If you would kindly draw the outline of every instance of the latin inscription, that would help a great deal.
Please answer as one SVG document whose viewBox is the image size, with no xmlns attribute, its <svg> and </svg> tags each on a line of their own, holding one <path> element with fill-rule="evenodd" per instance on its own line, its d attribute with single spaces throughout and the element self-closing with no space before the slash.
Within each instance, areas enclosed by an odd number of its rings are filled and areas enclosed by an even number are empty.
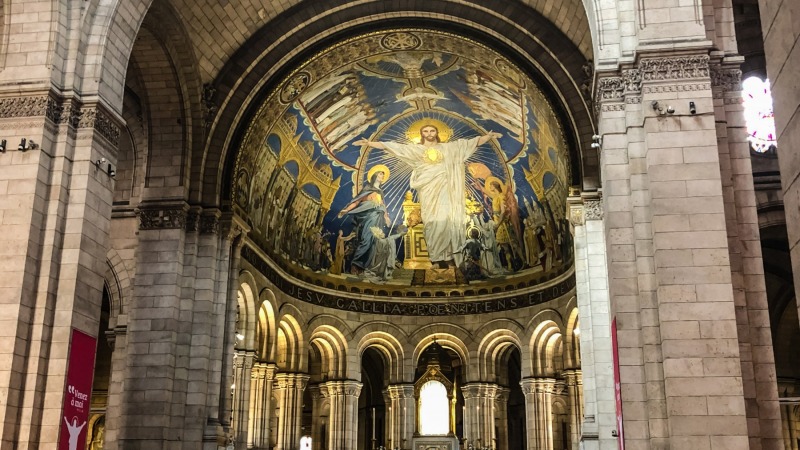
<svg viewBox="0 0 800 450">
<path fill-rule="evenodd" d="M 320 292 L 299 286 L 284 278 L 270 267 L 261 257 L 246 245 L 242 250 L 242 257 L 268 278 L 278 289 L 297 300 L 325 307 L 355 312 L 386 315 L 441 316 L 479 314 L 506 311 L 541 304 L 567 294 L 575 285 L 576 281 L 574 275 L 556 285 L 524 294 L 486 300 L 471 301 L 467 300 L 454 300 L 446 302 L 433 302 L 426 298 L 421 298 L 414 302 L 405 302 L 355 299 Z"/>
</svg>

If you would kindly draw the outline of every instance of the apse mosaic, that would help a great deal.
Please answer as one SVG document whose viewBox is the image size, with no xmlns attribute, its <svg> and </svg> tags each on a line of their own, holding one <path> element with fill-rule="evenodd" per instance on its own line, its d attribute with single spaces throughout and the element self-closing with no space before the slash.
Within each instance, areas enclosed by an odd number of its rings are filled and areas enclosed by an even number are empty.
<svg viewBox="0 0 800 450">
<path fill-rule="evenodd" d="M 570 166 L 562 128 L 545 96 L 532 80 L 499 54 L 471 40 L 449 34 L 423 30 L 396 30 L 360 36 L 326 49 L 300 66 L 264 101 L 250 123 L 237 157 L 233 207 L 252 225 L 251 237 L 276 265 L 293 276 L 325 286 L 382 285 L 398 289 L 431 286 L 469 287 L 516 284 L 529 286 L 563 273 L 572 262 L 572 241 L 565 212 Z"/>
</svg>

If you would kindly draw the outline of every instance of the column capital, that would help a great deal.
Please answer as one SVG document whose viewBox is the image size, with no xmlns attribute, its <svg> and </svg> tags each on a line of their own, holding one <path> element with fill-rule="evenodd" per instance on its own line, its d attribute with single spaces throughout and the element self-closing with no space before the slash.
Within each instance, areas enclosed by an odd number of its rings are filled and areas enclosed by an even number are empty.
<svg viewBox="0 0 800 450">
<path fill-rule="evenodd" d="M 389 385 L 387 389 L 391 399 L 414 398 L 414 385 L 409 383 L 410 384 L 397 384 Z"/>
<path fill-rule="evenodd" d="M 275 379 L 277 383 L 277 389 L 295 389 L 304 390 L 306 387 L 310 376 L 303 373 L 290 373 L 284 372 L 275 374 Z"/>
<path fill-rule="evenodd" d="M 495 398 L 499 389 L 503 389 L 498 384 L 481 382 L 473 382 L 464 384 L 461 388 L 464 398 Z"/>
<path fill-rule="evenodd" d="M 564 371 L 563 374 L 566 382 L 568 386 L 582 385 L 582 371 L 579 369 L 570 369 Z"/>
<path fill-rule="evenodd" d="M 573 226 L 581 226 L 585 224 L 585 221 L 592 220 L 602 220 L 604 215 L 602 201 L 602 191 L 586 192 L 582 193 L 574 192 L 567 198 L 567 202 L 569 213 L 569 220 Z"/>
<path fill-rule="evenodd" d="M 330 381 L 318 384 L 322 396 L 329 398 L 337 396 L 341 396 L 358 397 L 362 388 L 363 384 L 354 380 L 338 380 L 334 381 Z"/>
<path fill-rule="evenodd" d="M 552 393 L 554 392 L 556 380 L 552 378 L 525 378 L 520 381 L 521 388 L 524 394 L 545 393 Z"/>
</svg>

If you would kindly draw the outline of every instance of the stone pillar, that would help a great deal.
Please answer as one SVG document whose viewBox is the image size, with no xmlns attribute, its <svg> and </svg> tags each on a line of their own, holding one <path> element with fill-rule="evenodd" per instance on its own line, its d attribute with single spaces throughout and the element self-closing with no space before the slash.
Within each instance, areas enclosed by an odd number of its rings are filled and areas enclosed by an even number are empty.
<svg viewBox="0 0 800 450">
<path fill-rule="evenodd" d="M 728 241 L 728 253 L 730 260 L 734 301 L 736 313 L 743 385 L 751 448 L 782 448 L 781 428 L 775 365 L 762 255 L 758 215 L 750 153 L 743 113 L 740 64 L 743 57 L 731 57 L 711 66 L 712 88 L 722 186 Z"/>
<path fill-rule="evenodd" d="M 497 431 L 496 441 L 493 445 L 494 450 L 509 450 L 508 421 L 508 402 L 510 391 L 510 389 L 503 387 L 498 387 L 495 399 L 495 428 Z M 573 448 L 577 450 L 577 446 Z"/>
<path fill-rule="evenodd" d="M 0 250 L 3 260 L 0 327 L 5 331 L 0 338 L 0 386 L 3 392 L 0 404 L 0 446 L 14 446 L 54 448 L 58 439 L 71 335 L 73 327 L 93 337 L 98 333 L 106 257 L 109 246 L 108 234 L 114 181 L 106 172 L 107 165 L 98 166 L 94 163 L 103 158 L 115 165 L 121 120 L 105 103 L 87 102 L 83 104 L 50 90 L 36 91 L 34 86 L 51 86 L 47 83 L 31 83 L 29 90 L 19 88 L 17 83 L 10 84 L 1 100 L 0 128 L 8 150 L 0 155 Z M 27 151 L 17 150 L 22 137 L 28 141 Z"/>
<path fill-rule="evenodd" d="M 571 369 L 564 372 L 567 390 L 569 409 L 569 415 L 571 448 L 578 450 L 581 438 L 581 428 L 583 421 L 583 395 L 582 372 L 578 369 Z"/>
<path fill-rule="evenodd" d="M 527 378 L 520 381 L 525 398 L 526 404 L 527 440 L 527 450 L 553 450 L 553 429 L 552 398 L 556 380 L 551 378 Z"/>
<path fill-rule="evenodd" d="M 238 287 L 237 283 L 241 258 L 241 250 L 245 243 L 245 237 L 251 228 L 236 216 L 228 216 L 221 219 L 217 226 L 221 229 L 222 244 L 217 252 L 220 263 L 216 267 L 216 276 L 214 301 L 210 305 L 212 312 L 211 341 L 209 351 L 212 361 L 218 362 L 209 368 L 207 376 L 209 385 L 207 401 L 211 409 L 203 437 L 210 449 L 217 449 L 213 445 L 215 440 L 219 443 L 220 432 L 224 436 L 229 434 L 230 422 L 234 406 L 230 385 L 234 384 L 233 375 L 233 359 L 236 328 L 236 321 L 238 298 Z"/>
<path fill-rule="evenodd" d="M 123 388 L 122 376 L 126 364 L 127 348 L 127 315 L 120 314 L 116 319 L 116 325 L 110 330 L 106 331 L 107 340 L 112 349 L 111 372 L 111 378 L 108 391 L 108 403 L 106 411 L 105 428 L 105 442 L 104 449 L 115 450 L 119 448 L 117 438 L 121 424 L 120 425 L 121 405 L 121 395 Z"/>
<path fill-rule="evenodd" d="M 246 447 L 250 418 L 251 380 L 253 375 L 252 371 L 255 358 L 255 351 L 237 350 L 234 355 L 233 397 L 233 406 L 231 427 L 235 444 L 237 448 Z"/>
<path fill-rule="evenodd" d="M 614 445 L 616 440 L 611 433 L 615 430 L 613 362 L 610 327 L 610 301 L 609 297 L 606 246 L 602 203 L 598 193 L 587 193 L 579 197 L 569 197 L 570 221 L 573 227 L 576 276 L 576 292 L 579 315 L 579 335 L 574 336 L 580 340 L 581 378 L 583 382 L 580 423 L 575 429 L 580 430 L 579 438 L 585 450 L 593 450 Z"/>
<path fill-rule="evenodd" d="M 248 424 L 248 439 L 247 448 L 264 449 L 269 448 L 269 425 L 271 410 L 272 389 L 273 379 L 276 369 L 276 365 L 271 363 L 264 363 L 258 362 L 254 364 L 252 372 L 250 405 L 250 412 Z"/>
<path fill-rule="evenodd" d="M 275 448 L 277 450 L 294 450 L 298 448 L 301 435 L 302 417 L 303 393 L 310 377 L 308 375 L 299 373 L 279 373 L 275 376 L 277 385 L 276 390 L 278 395 L 276 399 L 279 403 L 278 430 L 277 442 Z"/>
<path fill-rule="evenodd" d="M 464 436 L 467 440 L 467 444 L 472 444 L 477 447 L 481 448 L 494 445 L 495 437 L 494 429 L 495 421 L 495 401 L 499 387 L 498 385 L 490 383 L 467 383 L 461 387 L 465 403 L 465 414 L 464 423 L 465 427 Z"/>
<path fill-rule="evenodd" d="M 323 438 L 322 429 L 325 424 L 326 419 L 322 414 L 324 399 L 319 385 L 311 385 L 306 389 L 309 391 L 312 402 L 312 421 L 311 428 L 312 450 L 320 450 L 327 447 L 327 445 L 323 445 Z"/>
<path fill-rule="evenodd" d="M 728 230 L 719 153 L 717 125 L 713 107 L 708 48 L 698 48 L 681 53 L 639 53 L 636 65 L 617 74 L 598 74 L 599 133 L 603 136 L 601 159 L 609 283 L 612 316 L 616 319 L 622 394 L 625 445 L 644 448 L 674 447 L 743 449 L 749 447 L 741 362 L 728 236 L 735 230 Z M 695 102 L 696 114 L 690 114 L 688 101 Z M 584 371 L 584 383 L 588 389 L 589 380 Z"/>
<path fill-rule="evenodd" d="M 391 431 L 391 449 L 397 448 L 404 450 L 411 448 L 411 440 L 415 432 L 416 412 L 416 400 L 414 396 L 414 384 L 395 384 L 388 387 L 388 391 L 391 401 L 391 414 L 393 427 Z"/>
<path fill-rule="evenodd" d="M 392 410 L 392 401 L 388 389 L 384 389 L 382 393 L 384 401 L 385 408 L 384 415 L 384 434 L 383 432 L 384 441 L 377 444 L 382 445 L 389 450 L 393 450 L 393 446 L 391 440 L 393 426 L 392 417 L 393 419 Z"/>
<path fill-rule="evenodd" d="M 330 408 L 327 432 L 327 449 L 353 450 L 357 449 L 358 407 L 358 398 L 362 387 L 362 383 L 352 380 L 326 382 L 319 385 L 320 393 L 329 400 Z"/>
</svg>

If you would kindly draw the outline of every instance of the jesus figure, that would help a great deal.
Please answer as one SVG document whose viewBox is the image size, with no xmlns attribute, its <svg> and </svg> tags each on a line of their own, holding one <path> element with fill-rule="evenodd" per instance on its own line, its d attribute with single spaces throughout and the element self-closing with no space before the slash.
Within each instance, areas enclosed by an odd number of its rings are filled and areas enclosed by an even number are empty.
<svg viewBox="0 0 800 450">
<path fill-rule="evenodd" d="M 374 142 L 361 138 L 353 144 L 381 149 L 405 162 L 413 169 L 410 179 L 410 187 L 416 190 L 420 205 L 420 210 L 424 227 L 424 234 L 431 262 L 440 268 L 461 264 L 460 250 L 466 238 L 465 223 L 466 219 L 465 206 L 465 163 L 478 147 L 491 139 L 503 136 L 491 131 L 484 135 L 470 139 L 461 139 L 449 142 L 441 142 L 438 128 L 431 124 L 424 124 L 420 129 L 420 142 L 410 144 L 395 142 Z"/>
</svg>

